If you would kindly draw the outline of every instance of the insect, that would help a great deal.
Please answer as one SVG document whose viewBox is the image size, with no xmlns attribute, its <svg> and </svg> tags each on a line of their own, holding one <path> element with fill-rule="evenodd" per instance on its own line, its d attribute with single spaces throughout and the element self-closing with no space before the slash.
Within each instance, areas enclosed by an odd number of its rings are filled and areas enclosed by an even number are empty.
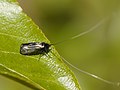
<svg viewBox="0 0 120 90">
<path fill-rule="evenodd" d="M 63 42 L 66 41 L 74 39 L 84 35 L 94 30 L 98 27 L 104 22 L 102 21 L 100 22 L 90 29 L 84 32 L 74 36 L 63 41 L 55 43 L 56 44 L 49 44 L 45 42 L 33 42 L 21 44 L 20 49 L 20 54 L 25 55 L 31 56 L 32 55 L 44 55 L 48 54 L 51 49 L 50 50 L 51 45 L 55 45 Z M 85 71 L 80 69 L 76 67 L 70 63 L 65 59 L 62 57 L 61 57 L 66 63 L 80 72 L 81 72 L 90 76 L 97 79 L 102 81 L 108 84 L 115 85 L 119 86 L 120 84 L 119 82 L 117 83 L 112 82 L 104 79 L 100 77 Z"/>
<path fill-rule="evenodd" d="M 21 44 L 20 49 L 20 54 L 25 55 L 43 55 L 47 54 L 50 50 L 50 46 L 52 45 L 44 42 L 39 43 L 41 42 L 32 42 L 30 43 Z"/>
<path fill-rule="evenodd" d="M 50 47 L 51 45 L 55 45 L 63 42 L 77 38 L 86 34 L 93 31 L 94 30 L 101 25 L 104 21 L 105 20 L 102 20 L 90 29 L 84 32 L 74 36 L 65 40 L 58 42 L 54 44 L 50 44 L 43 42 L 34 42 L 21 44 L 20 49 L 20 54 L 25 55 L 45 55 L 51 50 Z"/>
</svg>

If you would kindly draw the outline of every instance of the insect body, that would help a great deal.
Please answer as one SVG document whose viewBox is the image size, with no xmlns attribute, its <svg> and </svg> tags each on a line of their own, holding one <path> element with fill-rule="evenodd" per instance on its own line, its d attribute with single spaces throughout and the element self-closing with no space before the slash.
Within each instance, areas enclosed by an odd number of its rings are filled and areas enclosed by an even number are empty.
<svg viewBox="0 0 120 90">
<path fill-rule="evenodd" d="M 77 38 L 86 34 L 94 30 L 103 23 L 104 20 L 101 21 L 93 27 L 90 29 L 84 32 L 74 36 L 65 40 L 54 44 L 50 44 L 43 42 L 34 42 L 21 44 L 20 49 L 20 54 L 25 55 L 44 55 L 48 53 L 51 49 L 50 48 L 51 45 L 55 45 L 65 41 L 71 40 Z M 104 82 L 108 84 L 119 86 L 120 86 L 120 82 L 115 83 L 104 79 L 96 75 L 90 73 L 78 68 L 70 63 L 62 57 L 61 57 L 66 63 L 80 72 L 81 72 L 92 77 Z"/>
<path fill-rule="evenodd" d="M 25 55 L 37 55 L 42 54 L 42 55 L 46 54 L 50 51 L 50 47 L 51 45 L 47 43 L 43 42 L 39 43 L 41 42 L 33 42 L 29 43 L 21 44 L 20 49 L 20 54 Z"/>
</svg>

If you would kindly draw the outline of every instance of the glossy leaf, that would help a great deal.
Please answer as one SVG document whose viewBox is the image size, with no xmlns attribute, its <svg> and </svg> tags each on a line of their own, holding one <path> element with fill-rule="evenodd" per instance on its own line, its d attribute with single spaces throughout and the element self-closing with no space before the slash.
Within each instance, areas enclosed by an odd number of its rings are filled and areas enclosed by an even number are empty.
<svg viewBox="0 0 120 90">
<path fill-rule="evenodd" d="M 20 49 L 20 45 L 23 43 L 34 42 L 45 42 L 50 43 L 46 38 L 42 32 L 38 27 L 38 26 L 34 24 L 32 20 L 24 13 L 23 12 L 21 8 L 15 0 L 0 0 L 0 75 L 2 75 L 21 83 L 33 89 L 38 90 L 80 90 L 80 87 L 74 75 L 70 69 L 63 63 L 59 55 L 56 51 L 54 47 L 55 46 L 51 46 L 51 50 L 48 54 L 41 57 L 41 59 L 39 55 L 33 56 L 26 56 L 22 55 L 19 53 Z"/>
</svg>

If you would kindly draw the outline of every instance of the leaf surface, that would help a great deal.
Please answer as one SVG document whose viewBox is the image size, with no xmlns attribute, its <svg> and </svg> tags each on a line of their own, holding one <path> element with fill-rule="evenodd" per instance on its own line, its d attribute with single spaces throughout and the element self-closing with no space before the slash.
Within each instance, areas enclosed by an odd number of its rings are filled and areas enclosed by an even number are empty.
<svg viewBox="0 0 120 90">
<path fill-rule="evenodd" d="M 0 0 L 0 75 L 2 75 L 21 83 L 33 89 L 38 90 L 80 90 L 80 87 L 74 75 L 70 69 L 63 63 L 59 55 L 55 49 L 54 46 L 51 46 L 51 50 L 48 54 L 43 56 L 40 58 L 39 59 L 39 55 L 31 56 L 26 56 L 22 55 L 19 53 L 20 49 L 20 45 L 23 43 L 36 42 L 43 42 L 50 43 L 46 38 L 42 32 L 37 25 L 35 25 L 31 19 L 24 13 L 23 12 L 21 8 L 15 0 Z"/>
</svg>

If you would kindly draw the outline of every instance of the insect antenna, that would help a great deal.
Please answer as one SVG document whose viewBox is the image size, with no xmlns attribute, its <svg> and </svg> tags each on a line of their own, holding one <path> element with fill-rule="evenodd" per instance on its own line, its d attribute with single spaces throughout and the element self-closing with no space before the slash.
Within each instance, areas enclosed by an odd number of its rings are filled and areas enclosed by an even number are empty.
<svg viewBox="0 0 120 90">
<path fill-rule="evenodd" d="M 105 18 L 101 20 L 100 21 L 89 29 L 83 32 L 73 36 L 69 38 L 59 42 L 52 44 L 50 45 L 55 45 L 60 44 L 67 41 L 72 40 L 85 35 L 95 30 L 99 27 L 106 21 L 109 19 L 107 18 Z"/>
<path fill-rule="evenodd" d="M 64 58 L 61 56 L 62 59 L 70 66 L 76 70 L 82 73 L 92 77 L 101 81 L 108 84 L 119 87 L 120 86 L 120 82 L 113 82 L 105 79 L 96 75 L 83 70 L 78 68 L 69 62 Z"/>
<path fill-rule="evenodd" d="M 61 56 L 62 59 L 70 66 L 76 70 L 82 73 L 92 77 L 101 81 L 108 84 L 119 87 L 120 86 L 120 82 L 113 82 L 105 79 L 96 75 L 83 70 L 78 68 L 69 62 L 64 58 Z M 106 21 L 109 19 L 107 18 L 105 18 L 101 20 L 96 24 L 86 31 L 73 36 L 74 37 L 69 38 L 59 42 L 52 44 L 50 45 L 55 45 L 60 44 L 67 41 L 72 40 L 85 35 L 95 30 L 99 27 Z"/>
<path fill-rule="evenodd" d="M 105 79 L 101 77 L 94 74 L 88 72 L 79 68 L 78 68 L 65 59 L 64 57 L 60 56 L 61 57 L 63 61 L 76 70 L 84 74 L 92 77 L 103 82 L 108 84 L 111 85 L 115 86 L 120 87 L 120 82 L 113 82 Z M 51 53 L 56 56 L 52 51 Z"/>
</svg>

